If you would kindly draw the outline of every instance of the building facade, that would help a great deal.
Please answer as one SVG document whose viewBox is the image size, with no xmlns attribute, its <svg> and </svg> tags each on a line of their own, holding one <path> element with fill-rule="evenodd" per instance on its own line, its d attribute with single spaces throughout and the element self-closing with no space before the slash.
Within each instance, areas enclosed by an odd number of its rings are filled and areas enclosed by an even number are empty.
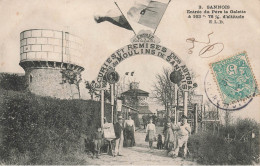
<svg viewBox="0 0 260 166">
<path fill-rule="evenodd" d="M 138 110 L 139 113 L 138 114 L 139 118 L 142 118 L 143 115 L 148 115 L 153 113 L 150 111 L 148 101 L 149 93 L 143 90 L 139 89 L 139 83 L 135 82 L 131 82 L 133 83 L 130 83 L 130 88 L 129 90 L 122 93 L 123 100 L 123 104 L 127 105 L 128 106 L 132 107 Z"/>
</svg>

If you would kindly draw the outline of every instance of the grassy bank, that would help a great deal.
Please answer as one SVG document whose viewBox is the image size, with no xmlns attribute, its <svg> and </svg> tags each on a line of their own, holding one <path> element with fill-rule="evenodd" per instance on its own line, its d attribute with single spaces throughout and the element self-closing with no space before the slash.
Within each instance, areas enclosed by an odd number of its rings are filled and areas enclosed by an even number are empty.
<svg viewBox="0 0 260 166">
<path fill-rule="evenodd" d="M 89 136 L 100 126 L 100 103 L 95 101 L 75 100 L 62 100 L 45 97 L 36 96 L 27 92 L 9 91 L 1 89 L 0 95 L 1 131 L 1 145 L 0 150 L 1 162 L 5 164 L 81 164 L 85 162 L 76 158 L 82 150 L 83 146 L 82 139 L 82 135 Z M 111 107 L 107 104 L 105 107 L 105 115 L 107 119 L 111 119 L 109 108 Z"/>
<path fill-rule="evenodd" d="M 260 141 L 259 135 L 260 125 L 252 119 L 239 119 L 236 123 L 229 126 L 220 126 L 219 132 L 215 134 L 212 134 L 212 131 L 207 131 L 192 135 L 189 139 L 189 148 L 193 156 L 192 157 L 200 164 L 213 165 L 211 164 L 224 165 L 249 165 L 255 163 L 259 163 L 259 139 Z"/>
</svg>

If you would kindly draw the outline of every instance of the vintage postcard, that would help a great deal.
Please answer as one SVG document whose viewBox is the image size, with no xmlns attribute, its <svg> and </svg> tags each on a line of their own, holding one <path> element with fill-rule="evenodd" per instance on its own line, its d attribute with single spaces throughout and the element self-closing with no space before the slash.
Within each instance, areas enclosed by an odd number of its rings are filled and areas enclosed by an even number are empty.
<svg viewBox="0 0 260 166">
<path fill-rule="evenodd" d="M 0 115 L 0 164 L 5 165 L 260 165 L 260 160 L 260 65 L 260 25 L 259 0 L 182 0 L 0 0 Z"/>
</svg>

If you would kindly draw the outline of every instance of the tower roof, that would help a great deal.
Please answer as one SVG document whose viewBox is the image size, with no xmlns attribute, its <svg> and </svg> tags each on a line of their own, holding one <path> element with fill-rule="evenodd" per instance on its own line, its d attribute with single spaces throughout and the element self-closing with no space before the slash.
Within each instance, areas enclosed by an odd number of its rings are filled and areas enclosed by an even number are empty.
<svg viewBox="0 0 260 166">
<path fill-rule="evenodd" d="M 135 96 L 135 95 L 140 96 L 149 96 L 149 93 L 143 90 L 139 89 L 130 89 L 130 90 L 123 92 L 122 95 Z"/>
</svg>

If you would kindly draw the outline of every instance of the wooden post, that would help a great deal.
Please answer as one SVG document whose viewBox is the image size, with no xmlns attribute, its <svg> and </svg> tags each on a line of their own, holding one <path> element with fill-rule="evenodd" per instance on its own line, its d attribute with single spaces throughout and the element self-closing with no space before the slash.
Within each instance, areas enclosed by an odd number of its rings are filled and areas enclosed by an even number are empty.
<svg viewBox="0 0 260 166">
<path fill-rule="evenodd" d="M 213 122 L 213 136 L 215 133 L 215 124 L 217 123 Z"/>
<path fill-rule="evenodd" d="M 203 131 L 203 104 L 201 104 L 201 118 L 200 127 L 200 131 Z"/>
<path fill-rule="evenodd" d="M 178 96 L 179 94 L 177 89 L 177 100 L 176 111 L 177 109 L 176 116 L 176 124 L 179 120 L 179 97 Z"/>
<path fill-rule="evenodd" d="M 218 122 L 215 121 L 220 119 L 217 118 L 219 118 L 219 114 L 218 116 L 219 110 L 218 111 L 219 107 L 219 103 L 217 103 L 217 110 L 216 114 L 214 118 L 215 119 L 214 126 L 214 135 L 215 133 L 216 128 L 215 130 L 216 126 L 217 128 L 217 132 L 218 132 Z M 218 133 L 217 133 L 217 134 L 218 134 Z"/>
<path fill-rule="evenodd" d="M 104 89 L 101 89 L 101 101 L 100 99 L 101 103 L 101 127 L 103 130 L 104 122 Z"/>
<path fill-rule="evenodd" d="M 111 123 L 113 123 L 113 118 L 114 114 L 113 116 L 114 112 L 114 85 L 116 84 L 110 84 L 110 88 L 111 100 Z"/>
<path fill-rule="evenodd" d="M 195 125 L 195 133 L 199 132 L 198 131 L 198 107 L 197 109 L 198 105 L 196 103 L 195 106 L 195 118 L 194 116 L 195 123 L 194 121 Z"/>
<path fill-rule="evenodd" d="M 216 114 L 217 118 L 216 116 L 217 120 L 219 120 L 219 102 L 217 105 L 217 116 Z"/>
<path fill-rule="evenodd" d="M 178 97 L 177 99 L 178 92 L 177 94 L 178 88 L 177 84 L 174 84 L 174 98 L 175 110 L 174 114 L 175 112 L 174 119 L 174 124 L 177 124 L 177 101 Z"/>
<path fill-rule="evenodd" d="M 188 110 L 188 91 L 184 91 L 183 106 L 184 104 L 184 115 L 187 116 Z"/>
<path fill-rule="evenodd" d="M 205 110 L 206 112 L 206 107 L 204 103 L 204 106 L 203 117 L 203 121 L 207 118 L 204 117 L 206 117 L 206 113 Z M 203 122 L 203 127 L 203 131 L 206 131 L 206 122 Z"/>
</svg>

